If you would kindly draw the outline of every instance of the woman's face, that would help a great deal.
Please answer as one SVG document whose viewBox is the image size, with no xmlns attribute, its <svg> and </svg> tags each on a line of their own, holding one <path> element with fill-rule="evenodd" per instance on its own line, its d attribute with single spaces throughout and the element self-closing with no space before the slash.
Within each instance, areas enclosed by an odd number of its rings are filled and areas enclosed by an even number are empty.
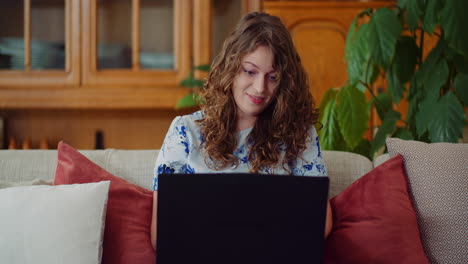
<svg viewBox="0 0 468 264">
<path fill-rule="evenodd" d="M 257 47 L 254 51 L 244 56 L 241 60 L 241 70 L 234 79 L 232 91 L 238 112 L 238 122 L 246 121 L 255 122 L 256 118 L 272 101 L 274 97 L 277 84 L 278 74 L 273 68 L 274 55 L 269 47 L 261 45 Z"/>
</svg>

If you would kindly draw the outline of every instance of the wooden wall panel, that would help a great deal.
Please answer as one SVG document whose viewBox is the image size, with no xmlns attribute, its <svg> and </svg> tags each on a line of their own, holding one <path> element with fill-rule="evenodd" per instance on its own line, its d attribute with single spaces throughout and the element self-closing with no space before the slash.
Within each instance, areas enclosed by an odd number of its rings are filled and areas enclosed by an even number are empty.
<svg viewBox="0 0 468 264">
<path fill-rule="evenodd" d="M 7 136 L 14 136 L 19 146 L 26 139 L 31 139 L 32 148 L 39 148 L 39 144 L 42 139 L 47 137 L 50 147 L 54 149 L 59 141 L 63 140 L 79 149 L 93 149 L 95 145 L 95 133 L 99 130 L 103 132 L 104 148 L 135 149 L 159 149 L 172 120 L 176 116 L 191 113 L 194 109 L 181 111 L 163 110 L 14 110 L 0 111 L 0 115 L 6 120 Z"/>
<path fill-rule="evenodd" d="M 273 15 L 278 16 L 289 30 L 300 55 L 304 66 L 309 76 L 310 88 L 313 95 L 318 105 L 323 95 L 328 89 L 344 85 L 347 79 L 346 66 L 343 60 L 344 56 L 345 41 L 349 26 L 352 22 L 356 15 L 366 8 L 371 7 L 376 7 L 389 6 L 391 2 L 336 2 L 322 1 L 318 2 L 314 1 L 265 1 L 263 5 L 264 11 Z"/>
<path fill-rule="evenodd" d="M 343 61 L 344 55 L 345 39 L 343 38 L 344 30 L 342 26 L 334 22 L 313 20 L 304 20 L 289 29 L 298 51 L 301 55 L 302 62 L 309 75 L 311 91 L 315 99 L 319 102 L 324 94 L 329 88 L 343 86 L 346 81 L 346 66 Z"/>
</svg>

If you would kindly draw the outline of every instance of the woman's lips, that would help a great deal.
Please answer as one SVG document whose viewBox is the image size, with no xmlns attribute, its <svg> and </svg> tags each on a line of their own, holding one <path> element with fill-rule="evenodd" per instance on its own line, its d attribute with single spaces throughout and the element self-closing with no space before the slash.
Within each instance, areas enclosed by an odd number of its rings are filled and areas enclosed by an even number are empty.
<svg viewBox="0 0 468 264">
<path fill-rule="evenodd" d="M 263 101 L 265 100 L 265 97 L 261 97 L 253 96 L 248 94 L 248 96 L 252 103 L 256 104 L 260 104 L 264 102 Z"/>
</svg>

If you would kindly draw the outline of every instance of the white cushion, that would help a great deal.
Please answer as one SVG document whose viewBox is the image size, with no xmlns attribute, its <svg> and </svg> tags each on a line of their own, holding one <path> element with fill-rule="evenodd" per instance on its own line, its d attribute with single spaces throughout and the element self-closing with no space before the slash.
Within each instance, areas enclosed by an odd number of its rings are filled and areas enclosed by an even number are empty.
<svg viewBox="0 0 468 264">
<path fill-rule="evenodd" d="M 76 263 L 84 264 L 101 262 L 102 243 L 109 186 L 109 180 L 96 183 L 51 186 L 42 185 L 38 186 L 31 186 L 13 187 L 0 190 L 0 263 L 45 263 L 49 264 Z"/>
</svg>

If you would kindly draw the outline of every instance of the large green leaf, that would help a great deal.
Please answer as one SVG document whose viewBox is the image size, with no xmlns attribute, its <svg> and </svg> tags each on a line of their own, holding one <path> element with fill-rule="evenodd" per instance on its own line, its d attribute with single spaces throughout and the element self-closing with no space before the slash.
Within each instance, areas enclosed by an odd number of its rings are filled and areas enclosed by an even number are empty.
<svg viewBox="0 0 468 264">
<path fill-rule="evenodd" d="M 371 84 L 375 82 L 379 76 L 380 70 L 379 66 L 374 63 L 372 59 L 370 59 L 370 63 L 369 67 L 367 67 L 364 77 L 363 81 L 368 84 Z M 365 90 L 360 90 L 363 91 Z"/>
<path fill-rule="evenodd" d="M 463 135 L 463 129 L 465 125 L 466 116 L 463 107 L 459 102 L 455 95 L 451 92 L 448 92 L 440 99 L 429 114 L 431 116 L 430 121 L 428 125 L 429 135 L 431 142 L 457 142 Z"/>
<path fill-rule="evenodd" d="M 427 58 L 423 63 L 418 71 L 415 76 L 417 80 L 418 85 L 418 89 L 422 87 L 424 92 L 425 93 L 434 100 L 439 97 L 441 87 L 448 81 L 449 71 L 448 65 L 446 61 L 443 57 L 443 55 L 447 48 L 445 42 L 441 39 L 436 46 L 430 53 Z M 414 91 L 409 90 L 412 97 Z M 418 92 L 419 95 L 424 93 Z"/>
<path fill-rule="evenodd" d="M 325 108 L 329 101 L 334 100 L 336 101 L 337 100 L 337 96 L 340 90 L 340 88 L 330 88 L 332 89 L 328 89 L 322 97 L 321 101 L 319 106 L 320 114 L 322 114 Z"/>
<path fill-rule="evenodd" d="M 186 108 L 193 107 L 198 105 L 197 97 L 195 94 L 191 93 L 189 94 L 188 94 L 179 100 L 176 105 L 176 109 Z"/>
<path fill-rule="evenodd" d="M 418 110 L 416 114 L 415 115 L 416 127 L 416 131 L 419 137 L 423 136 L 426 131 L 428 130 L 429 124 L 431 121 L 433 117 L 433 112 L 435 111 L 436 101 L 429 97 L 426 97 L 421 103 L 418 108 Z"/>
<path fill-rule="evenodd" d="M 337 118 L 337 97 L 340 90 L 339 88 L 331 88 L 324 94 L 321 100 L 319 107 L 319 121 L 322 125 L 321 129 L 318 132 L 322 148 L 329 150 L 339 150 L 343 140 L 339 130 Z"/>
<path fill-rule="evenodd" d="M 387 137 L 393 134 L 393 133 L 396 129 L 396 123 L 401 117 L 400 113 L 393 110 L 390 110 L 385 116 L 383 120 L 382 124 L 379 128 L 371 144 L 370 157 L 373 158 L 374 154 L 381 148 L 385 145 L 385 141 Z"/>
<path fill-rule="evenodd" d="M 403 9 L 406 8 L 409 1 L 413 1 L 411 0 L 398 0 L 398 6 Z"/>
<path fill-rule="evenodd" d="M 369 113 L 366 108 L 366 102 L 364 94 L 357 89 L 354 85 L 348 85 L 341 89 L 339 98 L 338 119 L 340 130 L 346 142 L 351 149 L 353 149 L 357 146 L 368 126 Z"/>
<path fill-rule="evenodd" d="M 440 12 L 440 22 L 444 35 L 448 42 L 451 47 L 460 52 L 466 56 L 468 56 L 468 34 L 466 34 L 466 27 L 468 24 L 468 17 L 465 12 L 468 10 L 468 1 L 464 0 L 451 0 L 449 1 L 445 0 L 443 9 Z"/>
<path fill-rule="evenodd" d="M 357 16 L 352 22 L 350 26 L 346 37 L 345 50 L 345 60 L 347 60 L 349 59 L 352 48 L 352 43 L 354 39 L 356 32 L 357 20 Z"/>
<path fill-rule="evenodd" d="M 387 75 L 388 89 L 393 98 L 396 103 L 400 103 L 399 102 L 403 96 L 405 90 L 405 86 L 404 86 L 398 77 L 396 73 L 398 69 L 394 63 L 387 71 Z"/>
<path fill-rule="evenodd" d="M 371 147 L 371 144 L 369 140 L 363 138 L 358 145 L 358 146 L 351 150 L 354 154 L 355 153 L 365 156 L 370 159 L 372 158 L 369 155 Z"/>
<path fill-rule="evenodd" d="M 407 100 L 409 101 L 414 100 L 412 99 L 419 96 L 422 85 L 422 82 L 418 80 L 420 80 L 421 79 L 422 73 L 421 71 L 417 71 L 413 76 L 411 80 L 410 85 L 409 91 L 407 96 Z"/>
<path fill-rule="evenodd" d="M 375 102 L 375 98 L 373 97 L 371 97 L 369 101 L 366 104 L 366 111 L 370 113 L 371 113 L 372 107 L 373 107 Z"/>
<path fill-rule="evenodd" d="M 409 27 L 410 30 L 413 31 L 417 28 L 419 21 L 423 13 L 423 9 L 424 5 L 423 0 L 410 0 L 406 2 L 407 19 L 407 23 Z"/>
<path fill-rule="evenodd" d="M 323 111 L 321 115 L 320 121 L 323 125 L 319 135 L 321 146 L 324 150 L 334 150 L 340 141 L 341 137 L 338 125 L 337 112 L 337 104 L 336 99 L 331 99 L 326 103 Z"/>
<path fill-rule="evenodd" d="M 405 140 L 414 140 L 414 138 L 412 134 L 408 129 L 402 128 L 398 128 L 393 137 L 399 138 Z"/>
<path fill-rule="evenodd" d="M 409 104 L 407 116 L 406 121 L 409 127 L 414 136 L 418 135 L 416 127 L 417 126 L 416 119 L 416 114 L 418 113 L 421 106 L 421 103 L 425 98 L 426 93 L 424 91 L 423 86 L 419 80 L 421 73 L 419 70 L 413 77 L 410 86 L 407 99 Z"/>
<path fill-rule="evenodd" d="M 369 84 L 374 82 L 377 78 L 380 70 L 370 57 L 368 45 L 368 40 L 369 36 L 368 31 L 368 24 L 362 24 L 356 31 L 357 20 L 355 19 L 351 25 L 347 35 L 345 51 L 345 61 L 347 61 L 347 70 L 350 83 L 358 83 L 356 87 L 363 92 L 366 90 L 365 86 L 358 82 L 362 81 Z M 370 11 L 366 10 L 361 13 L 370 15 Z"/>
<path fill-rule="evenodd" d="M 431 74 L 433 74 L 433 68 L 435 67 L 446 50 L 447 46 L 445 41 L 443 39 L 439 39 L 439 40 L 435 48 L 433 48 L 427 57 L 422 64 L 420 68 L 417 72 L 417 77 L 420 84 L 424 83 L 426 79 L 430 77 Z"/>
<path fill-rule="evenodd" d="M 377 78 L 381 69 L 376 65 L 374 61 L 371 57 L 369 50 L 368 42 L 369 36 L 368 28 L 369 28 L 368 24 L 362 24 L 358 29 L 351 44 L 349 49 L 348 66 L 348 78 L 351 83 L 362 81 L 363 82 L 369 84 L 373 83 Z M 364 86 L 358 82 L 357 88 L 363 92 L 367 89 Z"/>
<path fill-rule="evenodd" d="M 363 58 L 359 56 L 359 54 L 354 53 L 350 53 L 347 63 L 347 68 L 348 78 L 350 82 L 357 82 L 360 80 L 361 76 L 364 71 L 364 64 L 365 62 Z"/>
<path fill-rule="evenodd" d="M 375 60 L 378 65 L 386 69 L 392 60 L 395 50 L 396 44 L 401 32 L 402 27 L 397 17 L 390 9 L 384 8 L 379 8 L 374 14 L 368 24 L 368 28 L 369 50 L 371 55 Z"/>
<path fill-rule="evenodd" d="M 434 99 L 438 99 L 440 95 L 440 91 L 442 87 L 448 80 L 449 74 L 449 70 L 448 65 L 445 59 L 441 59 L 430 69 L 429 74 L 425 77 L 428 77 L 424 80 L 424 84 L 427 95 L 426 96 Z"/>
<path fill-rule="evenodd" d="M 405 91 L 405 83 L 409 81 L 414 73 L 416 65 L 419 52 L 419 49 L 416 44 L 414 38 L 407 36 L 403 36 L 397 43 L 396 51 L 393 63 L 387 72 L 388 78 L 388 84 L 389 90 L 395 102 L 399 103 Z"/>
<path fill-rule="evenodd" d="M 427 1 L 427 3 L 423 20 L 423 30 L 432 35 L 437 24 L 439 24 L 439 18 L 438 13 L 441 8 L 443 3 L 442 3 L 438 0 L 429 0 L 431 1 Z"/>
<path fill-rule="evenodd" d="M 393 103 L 392 99 L 390 95 L 386 93 L 381 93 L 377 95 L 377 103 L 373 97 L 372 100 L 379 116 L 380 120 L 383 120 L 385 116 L 385 114 L 391 110 L 392 108 Z"/>
<path fill-rule="evenodd" d="M 403 84 L 409 81 L 414 73 L 418 57 L 419 51 L 420 50 L 416 44 L 415 39 L 411 37 L 407 36 L 402 36 L 400 40 L 399 40 L 397 44 L 395 56 L 393 64 L 395 65 L 396 74 L 400 80 Z"/>
<path fill-rule="evenodd" d="M 454 85 L 455 91 L 457 95 L 457 96 L 465 106 L 468 106 L 468 74 L 459 73 L 455 78 Z"/>
<path fill-rule="evenodd" d="M 468 74 L 468 56 L 463 56 L 459 54 L 455 54 L 453 60 L 455 64 L 456 70 L 463 73 Z"/>
<path fill-rule="evenodd" d="M 415 116 L 417 113 L 418 112 L 420 103 L 415 99 L 411 100 L 413 101 L 409 101 L 408 112 L 406 118 L 406 123 L 408 123 L 411 128 L 415 128 L 416 125 L 415 120 Z"/>
<path fill-rule="evenodd" d="M 350 82 L 356 82 L 363 79 L 365 73 L 369 58 L 368 45 L 368 29 L 368 24 L 364 24 L 359 27 L 349 45 L 347 45 L 346 50 L 347 66 L 348 78 Z"/>
</svg>

